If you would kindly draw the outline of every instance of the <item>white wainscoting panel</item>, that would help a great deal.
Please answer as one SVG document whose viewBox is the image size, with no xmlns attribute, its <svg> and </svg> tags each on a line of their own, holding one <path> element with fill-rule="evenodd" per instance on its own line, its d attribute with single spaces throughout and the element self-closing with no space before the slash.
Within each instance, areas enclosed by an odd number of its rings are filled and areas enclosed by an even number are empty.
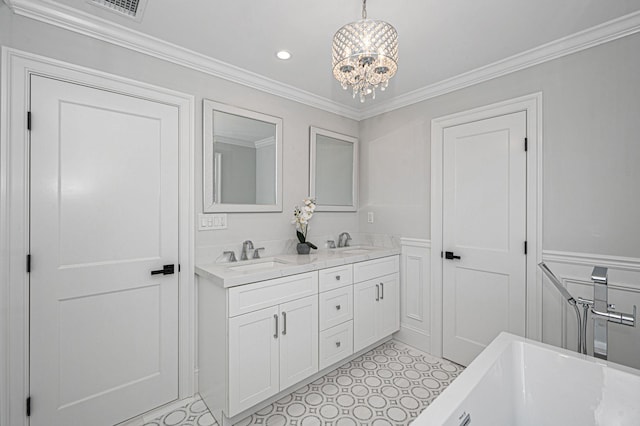
<svg viewBox="0 0 640 426">
<path fill-rule="evenodd" d="M 634 304 L 640 308 L 640 259 L 589 254 L 552 251 L 543 251 L 543 260 L 562 282 L 574 298 L 593 299 L 593 285 L 591 279 L 591 273 L 594 266 L 601 266 L 609 268 L 608 279 L 609 290 L 608 295 L 608 302 L 615 305 L 615 311 L 632 313 Z M 542 338 L 543 342 L 573 350 L 577 349 L 577 323 L 574 311 L 561 297 L 559 293 L 545 277 L 542 288 Z M 609 361 L 640 369 L 640 326 L 630 327 L 609 323 L 608 327 Z M 593 355 L 593 323 L 589 320 L 587 331 L 587 353 Z"/>
<path fill-rule="evenodd" d="M 431 352 L 431 300 L 430 267 L 431 249 L 429 240 L 402 238 L 401 242 L 400 289 L 400 330 L 394 337 L 398 340 L 423 351 Z"/>
</svg>

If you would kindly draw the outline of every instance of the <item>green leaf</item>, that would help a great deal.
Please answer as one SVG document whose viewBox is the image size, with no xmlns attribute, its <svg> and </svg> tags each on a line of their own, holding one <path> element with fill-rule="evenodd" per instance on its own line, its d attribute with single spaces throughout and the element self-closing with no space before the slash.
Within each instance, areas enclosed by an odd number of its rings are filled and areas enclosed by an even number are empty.
<svg viewBox="0 0 640 426">
<path fill-rule="evenodd" d="M 297 237 L 300 243 L 305 243 L 305 237 L 300 231 L 296 231 Z"/>
<path fill-rule="evenodd" d="M 316 247 L 313 243 L 309 242 L 306 242 L 306 246 L 307 244 L 310 248 L 315 249 L 317 249 L 317 245 Z"/>
</svg>

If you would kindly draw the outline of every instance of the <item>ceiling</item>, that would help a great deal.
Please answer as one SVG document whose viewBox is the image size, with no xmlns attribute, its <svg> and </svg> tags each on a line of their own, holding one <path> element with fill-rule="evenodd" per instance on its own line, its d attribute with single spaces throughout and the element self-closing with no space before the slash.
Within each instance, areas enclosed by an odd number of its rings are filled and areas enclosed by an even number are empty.
<svg viewBox="0 0 640 426">
<path fill-rule="evenodd" d="M 631 13 L 640 11 L 640 0 L 369 0 L 367 4 L 368 18 L 389 21 L 399 32 L 399 69 L 386 92 L 378 93 L 377 100 L 369 100 L 363 105 L 342 89 L 331 73 L 331 43 L 334 32 L 348 22 L 360 19 L 361 3 L 357 0 L 231 0 L 223 1 L 201 0 L 180 1 L 170 0 L 148 0 L 140 22 L 94 6 L 89 0 L 52 0 L 48 2 L 62 4 L 252 72 L 350 108 L 362 109 L 371 103 L 384 102 L 490 64 Z M 277 60 L 275 51 L 286 48 L 294 56 L 288 61 Z"/>
</svg>

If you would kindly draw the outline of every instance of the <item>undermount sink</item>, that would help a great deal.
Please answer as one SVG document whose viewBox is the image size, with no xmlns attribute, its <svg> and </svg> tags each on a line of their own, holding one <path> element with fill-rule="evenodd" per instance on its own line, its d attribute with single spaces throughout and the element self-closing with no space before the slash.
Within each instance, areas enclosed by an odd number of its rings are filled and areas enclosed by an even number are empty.
<svg viewBox="0 0 640 426">
<path fill-rule="evenodd" d="M 376 250 L 376 248 L 372 247 L 364 247 L 357 246 L 353 247 L 343 247 L 338 250 L 342 253 L 351 255 L 364 254 L 368 253 L 374 250 Z"/>
<path fill-rule="evenodd" d="M 264 269 L 268 269 L 282 266 L 288 263 L 288 262 L 278 259 L 271 259 L 269 260 L 260 261 L 234 266 L 228 267 L 229 271 L 230 270 L 241 272 L 248 271 L 254 271 Z"/>
<path fill-rule="evenodd" d="M 346 250 L 342 251 L 342 253 L 349 254 L 363 254 L 368 253 L 372 250 L 366 249 L 352 249 L 350 250 Z"/>
</svg>

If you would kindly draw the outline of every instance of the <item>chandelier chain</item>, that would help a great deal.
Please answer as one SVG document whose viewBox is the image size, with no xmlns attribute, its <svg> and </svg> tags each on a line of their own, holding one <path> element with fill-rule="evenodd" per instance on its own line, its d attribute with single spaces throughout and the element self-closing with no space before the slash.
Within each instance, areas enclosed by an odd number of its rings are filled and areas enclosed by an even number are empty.
<svg viewBox="0 0 640 426">
<path fill-rule="evenodd" d="M 366 0 L 363 0 L 362 11 L 362 19 L 367 19 L 366 2 Z"/>
</svg>

